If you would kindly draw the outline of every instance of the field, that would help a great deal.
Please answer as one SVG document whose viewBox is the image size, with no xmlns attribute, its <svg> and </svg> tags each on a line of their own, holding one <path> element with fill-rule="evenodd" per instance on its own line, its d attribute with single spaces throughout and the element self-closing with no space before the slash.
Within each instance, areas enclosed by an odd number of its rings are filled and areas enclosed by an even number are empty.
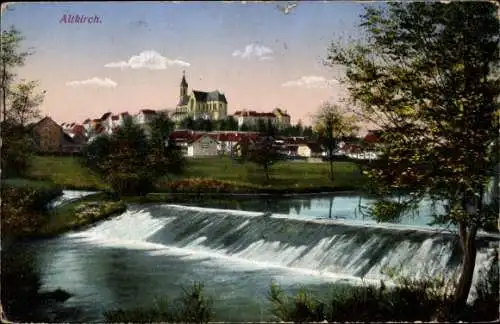
<svg viewBox="0 0 500 324">
<path fill-rule="evenodd" d="M 358 166 L 351 162 L 334 162 L 334 182 L 330 181 L 328 175 L 329 168 L 328 163 L 313 163 L 290 161 L 282 161 L 272 166 L 270 170 L 270 181 L 266 184 L 264 171 L 256 165 L 249 163 L 243 164 L 225 157 L 217 157 L 215 158 L 208 158 L 188 159 L 184 174 L 176 176 L 167 175 L 158 181 L 163 182 L 191 179 L 207 179 L 233 183 L 241 186 L 256 187 L 264 187 L 277 189 L 324 188 L 337 188 L 356 189 L 363 185 L 364 179 Z M 32 179 L 43 180 L 49 180 L 67 189 L 107 189 L 110 187 L 102 181 L 99 176 L 82 166 L 76 157 L 63 156 L 59 157 L 49 156 L 37 156 L 34 160 L 28 176 Z"/>
</svg>

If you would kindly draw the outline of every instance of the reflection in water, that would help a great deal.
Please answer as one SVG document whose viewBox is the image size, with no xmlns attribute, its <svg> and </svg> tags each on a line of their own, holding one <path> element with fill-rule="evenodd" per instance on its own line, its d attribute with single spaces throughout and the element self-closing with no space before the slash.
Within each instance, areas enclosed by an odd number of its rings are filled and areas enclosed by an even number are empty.
<svg viewBox="0 0 500 324">
<path fill-rule="evenodd" d="M 183 204 L 202 207 L 261 212 L 268 212 L 276 214 L 282 214 L 304 218 L 313 218 L 311 219 L 323 218 L 349 220 L 355 220 L 367 223 L 373 223 L 376 221 L 370 218 L 366 213 L 361 211 L 363 207 L 369 206 L 374 200 L 360 196 L 346 195 L 332 195 L 328 196 L 321 196 L 301 198 L 271 198 L 259 199 L 255 198 L 245 199 L 232 198 L 226 199 L 210 199 Z M 431 201 L 424 201 L 419 205 L 419 210 L 410 212 L 405 215 L 398 220 L 392 222 L 408 225 L 426 226 L 431 223 L 432 219 L 431 215 L 435 212 L 442 210 L 439 204 L 433 205 Z"/>
</svg>

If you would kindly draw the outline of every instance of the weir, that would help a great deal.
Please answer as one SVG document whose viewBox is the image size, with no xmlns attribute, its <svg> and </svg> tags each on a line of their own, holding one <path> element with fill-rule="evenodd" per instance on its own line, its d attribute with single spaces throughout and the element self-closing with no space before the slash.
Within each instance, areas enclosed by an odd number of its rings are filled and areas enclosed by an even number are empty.
<svg viewBox="0 0 500 324">
<path fill-rule="evenodd" d="M 122 242 L 127 248 L 185 251 L 185 254 L 201 254 L 263 264 L 300 270 L 375 280 L 388 279 L 382 272 L 386 269 L 399 269 L 400 274 L 420 277 L 450 274 L 457 269 L 460 261 L 460 250 L 457 235 L 437 230 L 390 224 L 366 225 L 318 220 L 308 220 L 288 217 L 284 215 L 272 215 L 255 212 L 234 211 L 172 205 L 150 205 L 146 206 L 131 206 L 127 212 L 115 218 L 82 232 L 70 234 L 72 238 L 106 245 L 106 241 L 115 244 Z M 478 238 L 479 250 L 476 263 L 476 272 L 491 262 L 492 243 L 498 242 L 498 237 L 483 235 Z"/>
</svg>

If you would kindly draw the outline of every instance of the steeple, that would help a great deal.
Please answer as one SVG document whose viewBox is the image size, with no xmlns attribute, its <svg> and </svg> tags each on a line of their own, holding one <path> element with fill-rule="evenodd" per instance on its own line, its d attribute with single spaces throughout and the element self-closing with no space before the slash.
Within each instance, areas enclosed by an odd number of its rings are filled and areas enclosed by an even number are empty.
<svg viewBox="0 0 500 324">
<path fill-rule="evenodd" d="M 185 69 L 183 72 L 183 75 L 180 86 L 180 100 L 181 100 L 187 96 L 188 84 L 185 77 Z"/>
</svg>

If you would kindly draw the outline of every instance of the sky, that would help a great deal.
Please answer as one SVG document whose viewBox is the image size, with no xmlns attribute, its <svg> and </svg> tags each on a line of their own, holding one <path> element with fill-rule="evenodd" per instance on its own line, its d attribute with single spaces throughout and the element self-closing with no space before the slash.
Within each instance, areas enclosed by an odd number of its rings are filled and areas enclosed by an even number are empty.
<svg viewBox="0 0 500 324">
<path fill-rule="evenodd" d="M 341 76 L 340 70 L 326 67 L 322 62 L 326 58 L 331 41 L 341 37 L 356 36 L 359 17 L 363 10 L 363 3 L 350 2 L 302 1 L 286 15 L 278 6 L 286 6 L 287 2 L 256 3 L 240 1 L 210 2 L 175 2 L 12 3 L 2 14 L 2 30 L 14 25 L 24 35 L 23 48 L 34 52 L 18 72 L 20 78 L 40 81 L 40 90 L 46 90 L 45 99 L 41 107 L 42 115 L 48 115 L 58 122 L 82 122 L 87 118 L 98 118 L 106 112 L 118 113 L 123 112 L 135 113 L 142 109 L 175 109 L 179 99 L 179 87 L 184 69 L 190 90 L 212 91 L 219 90 L 227 97 L 229 115 L 238 110 L 252 110 L 269 113 L 275 106 L 286 110 L 295 122 L 310 123 L 310 117 L 324 101 L 337 102 L 347 94 L 338 81 Z M 70 16 L 91 17 L 90 22 L 80 23 L 71 22 Z"/>
</svg>

